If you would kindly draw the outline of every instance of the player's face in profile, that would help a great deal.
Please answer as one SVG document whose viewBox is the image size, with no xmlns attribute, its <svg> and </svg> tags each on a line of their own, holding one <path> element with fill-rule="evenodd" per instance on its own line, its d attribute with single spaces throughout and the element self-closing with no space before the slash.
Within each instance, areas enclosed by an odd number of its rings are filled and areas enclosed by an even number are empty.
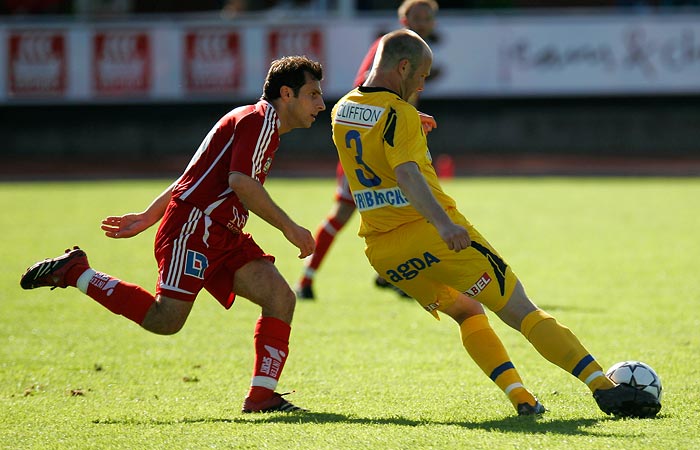
<svg viewBox="0 0 700 450">
<path fill-rule="evenodd" d="M 292 113 L 292 119 L 294 123 L 293 128 L 309 128 L 313 123 L 320 112 L 326 109 L 321 90 L 320 81 L 314 79 L 306 73 L 306 83 L 300 88 L 298 96 L 294 98 L 290 109 Z"/>
<path fill-rule="evenodd" d="M 407 99 L 411 97 L 414 94 L 423 91 L 426 79 L 430 74 L 432 63 L 432 58 L 429 56 L 424 57 L 420 66 L 404 80 L 404 91 Z"/>
</svg>

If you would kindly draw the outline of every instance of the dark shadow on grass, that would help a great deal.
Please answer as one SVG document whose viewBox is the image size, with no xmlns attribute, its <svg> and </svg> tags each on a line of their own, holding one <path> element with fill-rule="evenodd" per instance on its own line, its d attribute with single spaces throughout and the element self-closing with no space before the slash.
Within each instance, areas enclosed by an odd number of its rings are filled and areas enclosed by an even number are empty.
<svg viewBox="0 0 700 450">
<path fill-rule="evenodd" d="M 532 417 L 520 417 L 516 416 L 479 422 L 459 421 L 438 421 L 409 419 L 401 417 L 386 417 L 368 418 L 347 416 L 343 414 L 311 412 L 301 413 L 297 412 L 293 414 L 256 414 L 225 418 L 186 418 L 169 420 L 124 418 L 120 419 L 103 419 L 93 420 L 93 424 L 114 425 L 163 425 L 213 423 L 251 424 L 260 423 L 305 424 L 313 423 L 324 424 L 331 424 L 335 423 L 369 425 L 390 425 L 412 427 L 442 425 L 457 426 L 472 430 L 495 431 L 503 433 L 528 433 L 570 435 L 583 435 L 621 437 L 614 433 L 589 432 L 585 428 L 590 427 L 601 421 L 618 420 L 614 418 L 555 420 L 542 420 Z"/>
</svg>

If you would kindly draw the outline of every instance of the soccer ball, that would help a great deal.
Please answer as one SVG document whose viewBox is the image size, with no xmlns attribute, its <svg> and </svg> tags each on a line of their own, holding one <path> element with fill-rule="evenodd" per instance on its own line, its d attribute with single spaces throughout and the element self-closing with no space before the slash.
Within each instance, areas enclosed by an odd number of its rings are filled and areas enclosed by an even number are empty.
<svg viewBox="0 0 700 450">
<path fill-rule="evenodd" d="M 609 368 L 606 374 L 613 382 L 620 384 L 625 384 L 650 393 L 656 397 L 660 403 L 662 395 L 662 386 L 660 378 L 650 366 L 640 361 L 624 361 L 616 364 Z"/>
</svg>

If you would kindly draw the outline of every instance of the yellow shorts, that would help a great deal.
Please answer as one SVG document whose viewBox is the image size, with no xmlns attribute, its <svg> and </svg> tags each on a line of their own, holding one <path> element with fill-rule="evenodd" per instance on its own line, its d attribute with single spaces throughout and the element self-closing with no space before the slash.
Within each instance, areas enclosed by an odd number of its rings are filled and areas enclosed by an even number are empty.
<svg viewBox="0 0 700 450">
<path fill-rule="evenodd" d="M 379 274 L 415 299 L 429 312 L 438 317 L 436 312 L 452 305 L 459 294 L 463 293 L 472 297 L 494 312 L 504 307 L 511 295 L 518 279 L 511 269 L 484 237 L 455 208 L 447 212 L 454 222 L 465 227 L 468 231 L 473 244 L 468 248 L 459 252 L 450 251 L 433 225 L 424 220 L 408 223 L 390 232 L 367 237 L 365 253 L 371 264 Z"/>
</svg>

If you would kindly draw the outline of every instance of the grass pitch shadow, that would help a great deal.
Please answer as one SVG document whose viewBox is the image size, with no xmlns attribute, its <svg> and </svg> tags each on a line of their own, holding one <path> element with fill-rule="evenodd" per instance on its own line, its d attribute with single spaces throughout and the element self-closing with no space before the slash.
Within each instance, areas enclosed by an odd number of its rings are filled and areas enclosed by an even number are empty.
<svg viewBox="0 0 700 450">
<path fill-rule="evenodd" d="M 516 416 L 483 421 L 440 421 L 411 419 L 399 416 L 391 417 L 357 417 L 334 413 L 308 412 L 287 414 L 280 413 L 243 415 L 237 417 L 221 418 L 187 418 L 167 420 L 126 418 L 120 419 L 106 419 L 92 420 L 93 424 L 108 425 L 170 425 L 210 423 L 254 424 L 259 423 L 300 424 L 316 423 L 321 424 L 332 424 L 387 425 L 411 427 L 416 427 L 440 425 L 457 426 L 472 430 L 495 431 L 506 433 L 528 433 L 570 435 L 587 435 L 601 437 L 600 431 L 591 432 L 586 429 L 601 421 L 616 420 L 615 418 L 603 418 L 546 420 L 533 417 L 520 417 Z M 611 432 L 610 436 L 616 435 Z"/>
<path fill-rule="evenodd" d="M 399 416 L 393 417 L 374 417 L 370 418 L 349 416 L 332 413 L 305 413 L 294 416 L 290 415 L 278 415 L 261 418 L 265 423 L 315 423 L 324 424 L 335 423 L 369 425 L 388 425 L 412 427 L 441 425 L 461 427 L 472 430 L 495 431 L 506 433 L 531 433 L 573 435 L 591 435 L 600 436 L 600 432 L 592 433 L 585 429 L 598 423 L 601 419 L 540 420 L 534 417 L 522 417 L 516 416 L 477 422 L 459 420 L 451 421 L 417 420 Z M 262 420 L 255 417 L 250 419 L 244 418 L 240 419 L 234 418 L 233 422 L 249 422 Z"/>
</svg>

